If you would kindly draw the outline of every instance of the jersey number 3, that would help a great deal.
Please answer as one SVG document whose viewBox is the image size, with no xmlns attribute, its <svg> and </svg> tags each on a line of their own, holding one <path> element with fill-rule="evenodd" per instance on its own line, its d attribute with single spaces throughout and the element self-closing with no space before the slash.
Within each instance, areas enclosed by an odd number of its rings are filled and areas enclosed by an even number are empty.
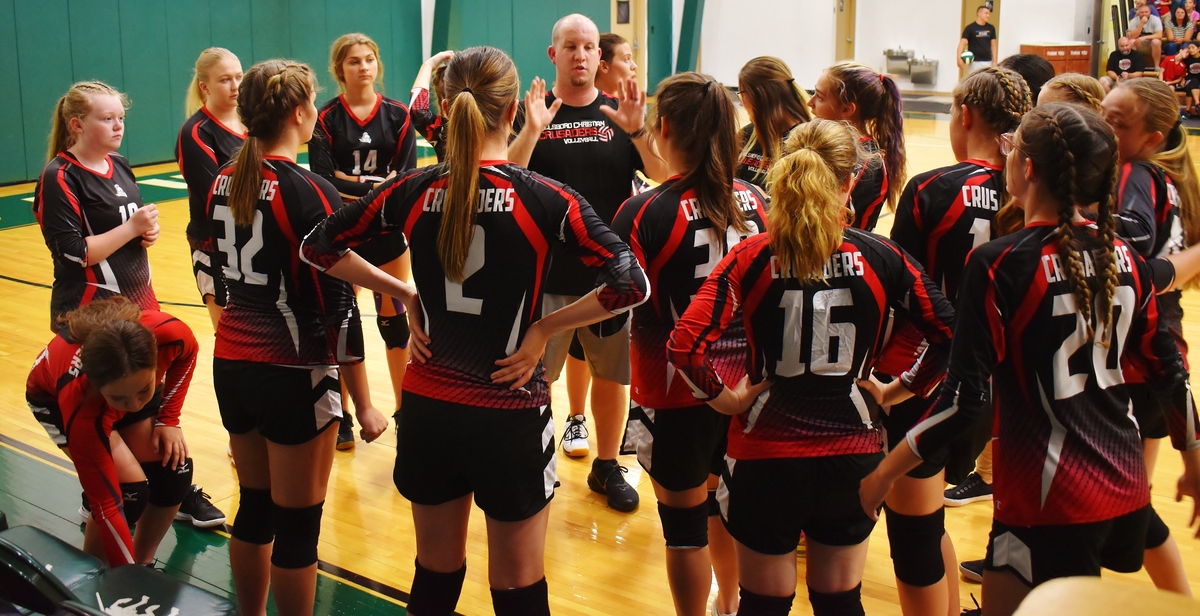
<svg viewBox="0 0 1200 616">
<path fill-rule="evenodd" d="M 225 276 L 232 281 L 238 281 L 254 285 L 267 285 L 268 275 L 253 271 L 253 259 L 263 247 L 263 236 L 262 232 L 263 216 L 261 211 L 256 210 L 253 223 L 251 236 L 239 253 L 236 244 L 236 228 L 231 210 L 227 205 L 214 205 L 213 218 L 223 222 L 225 226 L 225 237 L 216 238 L 218 250 L 226 255 L 226 264 L 223 271 Z"/>
</svg>

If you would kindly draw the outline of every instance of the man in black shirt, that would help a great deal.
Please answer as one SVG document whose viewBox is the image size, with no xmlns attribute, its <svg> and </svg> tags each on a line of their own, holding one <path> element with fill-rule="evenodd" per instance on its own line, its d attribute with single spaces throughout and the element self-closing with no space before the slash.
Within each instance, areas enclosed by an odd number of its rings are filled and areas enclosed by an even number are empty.
<svg viewBox="0 0 1200 616">
<path fill-rule="evenodd" d="M 544 83 L 536 78 L 514 124 L 518 135 L 508 148 L 510 161 L 562 182 L 579 192 L 606 224 L 611 224 L 620 205 L 631 196 L 631 182 L 639 169 L 654 181 L 666 180 L 666 166 L 652 146 L 645 124 L 645 95 L 632 80 L 622 85 L 618 100 L 594 87 L 600 54 L 598 29 L 589 18 L 577 14 L 564 17 L 555 24 L 548 54 L 557 71 L 553 90 L 544 93 Z M 625 388 L 630 382 L 628 323 L 624 327 L 601 338 L 588 328 L 575 330 L 593 376 L 591 406 L 596 428 L 597 455 L 587 482 L 593 490 L 606 494 L 611 508 L 631 512 L 639 503 L 637 492 L 623 480 L 623 469 L 616 460 L 625 424 L 627 401 Z M 544 313 L 548 313 L 593 290 L 597 272 L 587 270 L 577 258 L 555 249 L 545 288 Z M 573 334 L 568 330 L 550 340 L 543 360 L 548 381 L 557 380 L 565 361 Z M 587 443 L 583 415 L 569 415 L 563 440 Z"/>
<path fill-rule="evenodd" d="M 1142 77 L 1145 66 L 1144 56 L 1140 52 L 1133 50 L 1132 40 L 1122 36 L 1118 42 L 1118 49 L 1111 52 L 1106 65 L 1106 74 L 1100 80 L 1106 91 L 1112 89 L 1119 82 L 1134 78 Z"/>
<path fill-rule="evenodd" d="M 964 50 L 969 50 L 973 55 L 971 66 L 972 71 L 992 65 L 998 54 L 997 49 L 998 41 L 995 27 L 989 24 L 991 9 L 985 6 L 980 6 L 976 12 L 976 21 L 969 24 L 962 33 L 957 53 L 957 63 L 960 70 L 968 65 L 962 58 Z"/>
</svg>

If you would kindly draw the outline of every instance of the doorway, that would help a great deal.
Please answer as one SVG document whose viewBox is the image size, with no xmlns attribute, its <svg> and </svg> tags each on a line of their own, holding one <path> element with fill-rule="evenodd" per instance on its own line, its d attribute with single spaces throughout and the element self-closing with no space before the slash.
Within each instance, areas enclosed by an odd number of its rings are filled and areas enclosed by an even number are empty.
<svg viewBox="0 0 1200 616">
<path fill-rule="evenodd" d="M 612 0 L 611 7 L 611 32 L 620 36 L 629 41 L 633 52 L 634 60 L 638 68 L 637 77 L 640 86 L 644 91 L 647 87 L 646 32 L 646 0 Z"/>
<path fill-rule="evenodd" d="M 855 54 L 856 4 L 855 0 L 835 0 L 836 16 L 836 32 L 835 61 L 854 60 Z"/>
</svg>

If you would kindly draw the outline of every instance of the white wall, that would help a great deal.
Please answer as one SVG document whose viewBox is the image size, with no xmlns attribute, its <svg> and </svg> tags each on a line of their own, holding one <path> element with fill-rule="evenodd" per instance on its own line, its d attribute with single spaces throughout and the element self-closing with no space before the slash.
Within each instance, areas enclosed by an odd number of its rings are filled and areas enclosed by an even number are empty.
<svg viewBox="0 0 1200 616">
<path fill-rule="evenodd" d="M 726 85 L 736 86 L 738 72 L 748 60 L 761 55 L 773 55 L 785 61 L 802 87 L 811 89 L 821 71 L 834 62 L 834 17 L 832 0 L 706 0 L 704 10 L 700 55 L 700 70 L 713 76 Z"/>
<path fill-rule="evenodd" d="M 432 34 L 434 22 L 434 16 L 436 0 L 422 0 L 422 46 L 423 54 L 422 61 L 427 58 L 431 57 L 433 53 L 431 49 L 432 41 Z"/>
<path fill-rule="evenodd" d="M 937 83 L 932 86 L 912 85 L 906 75 L 896 75 L 902 90 L 929 90 L 950 93 L 958 80 L 958 71 L 956 63 L 956 50 L 962 32 L 961 25 L 960 4 L 937 0 L 932 3 L 928 0 L 857 0 L 855 51 L 856 60 L 880 70 L 885 68 L 886 60 L 883 50 L 899 48 L 916 51 L 916 57 L 939 60 Z M 1010 2 L 1015 4 L 1018 0 L 1002 0 L 1002 12 L 1007 14 Z M 1045 2 L 1056 2 L 1062 0 L 1041 0 Z"/>
<path fill-rule="evenodd" d="M 1092 14 L 1090 3 L 1077 0 L 1001 0 L 1001 11 L 999 27 L 999 51 L 1002 58 L 1019 52 L 1021 43 L 1089 41 L 1088 32 L 1091 28 Z"/>
</svg>

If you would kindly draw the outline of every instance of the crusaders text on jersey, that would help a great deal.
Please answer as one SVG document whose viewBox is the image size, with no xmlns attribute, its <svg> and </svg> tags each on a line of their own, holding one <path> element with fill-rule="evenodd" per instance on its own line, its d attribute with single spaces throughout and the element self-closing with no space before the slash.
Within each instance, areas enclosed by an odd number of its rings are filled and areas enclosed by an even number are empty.
<svg viewBox="0 0 1200 616">
<path fill-rule="evenodd" d="M 490 375 L 498 369 L 494 362 L 515 352 L 529 326 L 540 318 L 552 245 L 563 244 L 570 255 L 600 272 L 591 284 L 603 305 L 615 314 L 627 311 L 650 296 L 646 278 L 629 248 L 599 219 L 584 199 L 562 184 L 505 161 L 482 161 L 480 170 L 479 199 L 473 235 L 461 284 L 448 280 L 442 268 L 436 247 L 448 179 L 446 165 L 433 166 L 394 179 L 333 215 L 304 240 L 303 257 L 322 269 L 336 263 L 345 249 L 380 234 L 403 233 L 411 243 L 413 275 L 424 308 L 425 328 L 432 342 L 430 360 L 408 365 L 403 390 L 434 399 L 473 406 L 519 409 L 549 404 L 548 387 L 540 365 L 528 385 L 511 392 L 506 384 L 492 384 Z"/>
</svg>

